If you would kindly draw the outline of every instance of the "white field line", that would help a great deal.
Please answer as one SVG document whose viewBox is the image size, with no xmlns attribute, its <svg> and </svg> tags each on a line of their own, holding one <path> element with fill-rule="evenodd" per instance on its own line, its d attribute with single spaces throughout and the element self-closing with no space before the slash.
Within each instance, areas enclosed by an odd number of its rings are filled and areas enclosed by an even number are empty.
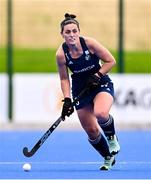
<svg viewBox="0 0 151 180">
<path fill-rule="evenodd" d="M 104 163 L 100 161 L 92 162 L 76 162 L 72 161 L 74 162 L 61 161 L 59 162 L 60 161 L 54 162 L 36 162 L 30 161 L 26 162 L 28 161 L 16 162 L 11 161 L 9 162 L 0 162 L 0 165 L 10 165 L 8 164 L 12 165 L 15 164 L 13 165 L 18 165 L 26 163 L 36 164 L 40 164 L 44 165 L 44 164 L 48 165 L 46 164 L 51 165 L 79 165 L 77 164 L 82 165 L 86 165 L 97 164 Z M 116 163 L 119 164 L 124 164 L 122 165 L 131 164 L 136 164 L 140 165 L 143 164 L 141 165 L 146 164 L 151 164 L 151 161 L 120 161 Z"/>
</svg>

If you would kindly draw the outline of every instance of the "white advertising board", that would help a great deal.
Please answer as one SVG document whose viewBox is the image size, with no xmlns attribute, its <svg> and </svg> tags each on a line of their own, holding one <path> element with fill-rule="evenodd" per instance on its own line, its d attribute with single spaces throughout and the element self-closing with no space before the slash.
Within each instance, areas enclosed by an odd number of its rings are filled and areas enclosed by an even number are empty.
<svg viewBox="0 0 151 180">
<path fill-rule="evenodd" d="M 21 123 L 51 123 L 55 121 L 60 115 L 62 103 L 62 95 L 60 87 L 60 83 L 59 78 L 57 74 L 15 74 L 13 78 L 14 88 L 13 93 L 14 99 L 13 108 L 13 112 L 14 122 Z M 114 83 L 115 91 L 115 101 L 112 107 L 111 112 L 116 119 L 116 123 L 122 124 L 151 124 L 151 75 L 147 74 L 146 75 L 134 74 L 118 75 L 120 74 L 109 74 Z M 6 119 L 7 113 L 7 92 L 7 87 L 6 82 L 1 82 L 3 87 L 2 90 L 3 95 L 1 95 L 0 106 L 3 107 L 0 111 L 1 115 L 0 121 Z M 79 123 L 77 117 L 76 112 L 69 118 L 68 124 L 76 125 Z M 1 75 L 0 79 L 2 79 Z"/>
<path fill-rule="evenodd" d="M 151 75 L 144 75 L 128 74 L 126 75 L 112 75 L 112 78 L 114 82 L 115 86 L 115 101 L 111 111 L 114 115 L 115 118 L 116 116 L 116 121 L 120 123 L 141 124 L 150 124 L 151 122 Z"/>
<path fill-rule="evenodd" d="M 28 74 L 30 75 L 24 74 L 26 75 L 15 75 L 14 80 L 15 85 L 14 86 L 14 99 L 15 97 L 14 106 L 14 120 L 17 122 L 29 122 L 44 123 L 48 122 L 53 118 L 55 119 L 60 112 L 61 104 L 61 98 L 60 83 L 57 75 L 51 74 L 50 75 L 46 74 L 32 74 L 34 75 Z"/>
<path fill-rule="evenodd" d="M 6 74 L 0 74 L 0 122 L 7 122 L 8 120 L 8 116 L 7 118 L 8 110 L 7 112 L 8 108 L 8 78 Z"/>
</svg>

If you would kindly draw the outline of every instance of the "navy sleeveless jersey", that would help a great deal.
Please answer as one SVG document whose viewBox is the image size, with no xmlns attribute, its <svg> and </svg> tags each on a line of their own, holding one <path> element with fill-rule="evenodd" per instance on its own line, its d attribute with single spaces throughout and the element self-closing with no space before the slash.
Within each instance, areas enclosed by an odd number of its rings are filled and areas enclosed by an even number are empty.
<svg viewBox="0 0 151 180">
<path fill-rule="evenodd" d="M 99 59 L 95 54 L 91 54 L 87 47 L 85 42 L 83 38 L 81 36 L 80 38 L 80 42 L 83 50 L 83 54 L 80 57 L 76 59 L 72 58 L 68 50 L 68 46 L 64 43 L 63 45 L 63 49 L 65 53 L 66 60 L 66 64 L 69 68 L 73 74 L 72 73 L 72 77 L 81 77 L 86 76 L 90 74 L 94 74 L 96 72 L 100 69 L 99 60 Z"/>
<path fill-rule="evenodd" d="M 89 76 L 98 72 L 101 67 L 99 62 L 100 60 L 100 58 L 90 52 L 87 46 L 83 37 L 80 37 L 80 42 L 83 50 L 83 54 L 79 57 L 75 59 L 76 58 L 72 58 L 69 52 L 67 44 L 64 42 L 62 45 L 63 50 L 65 55 L 66 60 L 66 64 L 72 73 L 71 75 L 72 81 L 72 90 L 73 100 L 85 87 L 86 82 Z M 98 92 L 106 91 L 105 88 L 109 90 L 109 93 L 113 96 L 114 93 L 113 84 L 111 81 L 111 80 L 108 75 L 106 75 L 101 78 L 101 83 L 100 88 L 96 89 L 96 91 L 91 92 L 89 96 L 84 98 L 77 104 L 76 109 L 79 109 L 90 103 Z M 106 86 L 108 83 L 110 87 L 106 87 Z"/>
</svg>

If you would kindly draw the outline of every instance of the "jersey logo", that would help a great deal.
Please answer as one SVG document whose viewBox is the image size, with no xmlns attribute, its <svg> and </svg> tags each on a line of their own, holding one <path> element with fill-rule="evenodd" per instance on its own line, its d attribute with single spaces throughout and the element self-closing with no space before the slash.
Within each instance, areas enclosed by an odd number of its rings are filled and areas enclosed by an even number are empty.
<svg viewBox="0 0 151 180">
<path fill-rule="evenodd" d="M 85 54 L 85 60 L 87 60 L 87 61 L 91 59 L 88 49 L 87 51 L 86 49 Z"/>
<path fill-rule="evenodd" d="M 74 63 L 70 60 L 68 64 L 70 65 Z"/>
</svg>

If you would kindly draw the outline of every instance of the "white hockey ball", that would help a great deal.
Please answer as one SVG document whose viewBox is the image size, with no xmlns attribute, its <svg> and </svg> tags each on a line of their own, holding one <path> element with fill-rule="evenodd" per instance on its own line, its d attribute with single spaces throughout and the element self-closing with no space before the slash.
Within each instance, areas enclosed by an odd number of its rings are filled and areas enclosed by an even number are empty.
<svg viewBox="0 0 151 180">
<path fill-rule="evenodd" d="M 30 171 L 31 169 L 31 165 L 29 163 L 25 163 L 23 166 L 23 170 L 26 171 Z"/>
</svg>

